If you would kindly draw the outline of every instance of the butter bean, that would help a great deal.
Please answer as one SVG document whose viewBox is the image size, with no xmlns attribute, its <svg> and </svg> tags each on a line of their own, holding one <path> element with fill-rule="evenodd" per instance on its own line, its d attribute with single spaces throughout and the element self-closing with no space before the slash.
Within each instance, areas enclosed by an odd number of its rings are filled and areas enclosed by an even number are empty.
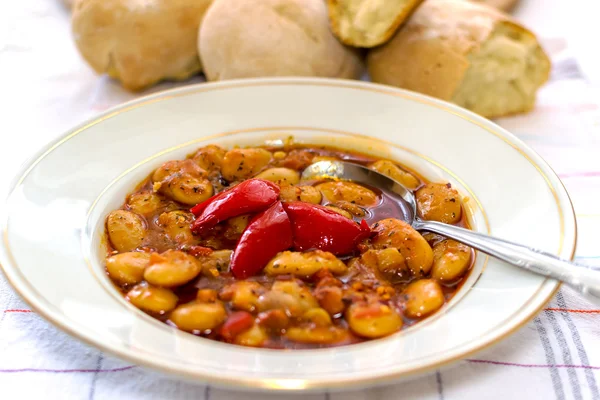
<svg viewBox="0 0 600 400">
<path fill-rule="evenodd" d="M 443 292 L 439 284 L 435 280 L 429 279 L 421 279 L 410 284 L 403 292 L 407 300 L 406 299 L 404 314 L 410 318 L 421 318 L 430 315 L 442 307 L 445 302 Z"/>
<path fill-rule="evenodd" d="M 329 205 L 328 205 L 325 207 L 347 218 L 352 219 L 354 219 L 353 218 L 352 214 L 347 211 L 335 206 Z"/>
<path fill-rule="evenodd" d="M 471 256 L 471 251 L 469 247 L 453 240 L 448 239 L 436 244 L 433 249 L 433 254 L 434 258 L 431 276 L 438 281 L 447 283 L 454 282 L 465 274 L 470 266 Z"/>
<path fill-rule="evenodd" d="M 386 277 L 395 276 L 406 276 L 409 270 L 404 257 L 399 250 L 393 247 L 377 250 L 369 250 L 361 255 L 361 259 L 363 263 L 371 268 L 380 272 Z"/>
<path fill-rule="evenodd" d="M 319 250 L 314 251 L 304 252 L 285 251 L 277 254 L 267 265 L 263 271 L 268 275 L 286 275 L 290 274 L 294 275 L 307 277 L 312 275 L 322 269 L 327 269 L 337 275 L 347 272 L 347 267 L 344 263 L 331 253 Z"/>
<path fill-rule="evenodd" d="M 313 204 L 320 204 L 322 200 L 322 195 L 319 190 L 312 186 L 283 186 L 280 191 L 280 199 L 285 202 L 297 201 L 301 201 Z"/>
<path fill-rule="evenodd" d="M 116 250 L 120 252 L 126 252 L 131 251 L 142 245 L 144 239 L 147 231 L 144 221 L 140 216 L 132 212 L 123 210 L 117 210 L 110 213 L 107 218 L 107 230 L 110 241 Z"/>
<path fill-rule="evenodd" d="M 219 294 L 220 298 L 225 301 L 231 301 L 231 305 L 234 309 L 252 312 L 256 310 L 259 300 L 259 296 L 267 291 L 263 286 L 256 282 L 250 281 L 237 281 L 230 285 L 223 288 Z"/>
<path fill-rule="evenodd" d="M 125 253 L 117 254 L 112 256 L 107 259 L 106 264 L 107 272 L 112 279 L 118 283 L 123 284 L 137 284 L 143 280 L 144 270 L 148 266 L 151 254 L 142 252 L 127 252 Z"/>
<path fill-rule="evenodd" d="M 214 329 L 225 321 L 227 314 L 223 304 L 219 302 L 209 303 L 203 303 L 197 301 L 178 306 L 169 316 L 169 320 L 180 329 L 190 332 L 202 332 Z"/>
<path fill-rule="evenodd" d="M 310 289 L 305 286 L 301 286 L 297 281 L 276 281 L 272 286 L 271 290 L 260 296 L 258 300 L 257 308 L 261 312 L 273 309 L 279 309 L 284 311 L 293 317 L 299 317 L 309 309 L 318 307 L 318 303 L 311 293 Z"/>
<path fill-rule="evenodd" d="M 160 255 L 156 255 L 150 260 L 150 264 L 146 269 L 144 273 L 144 278 L 150 283 L 157 286 L 166 287 L 174 287 L 182 285 L 194 279 L 201 272 L 202 267 L 196 258 L 181 251 L 169 250 Z"/>
<path fill-rule="evenodd" d="M 376 338 L 386 336 L 398 331 L 402 327 L 403 323 L 402 319 L 398 313 L 390 307 L 386 305 L 377 303 L 371 304 L 355 303 L 350 306 L 346 312 L 346 316 L 350 329 L 357 335 L 369 338 Z"/>
<path fill-rule="evenodd" d="M 398 249 L 406 261 L 406 263 L 415 276 L 421 276 L 428 273 L 431 269 L 433 261 L 433 252 L 427 241 L 415 230 L 407 223 L 398 219 L 388 218 L 375 223 L 371 228 L 375 234 L 372 240 L 372 244 L 375 249 L 384 249 L 392 247 Z"/>
<path fill-rule="evenodd" d="M 294 185 L 298 183 L 300 179 L 300 175 L 297 171 L 287 168 L 271 168 L 262 172 L 255 176 L 257 178 L 267 180 L 275 183 L 280 186 L 289 185 Z"/>
<path fill-rule="evenodd" d="M 208 145 L 201 148 L 193 155 L 192 160 L 199 166 L 203 169 L 208 171 L 217 170 L 221 167 L 224 157 L 226 153 L 226 150 L 218 146 L 214 145 Z"/>
<path fill-rule="evenodd" d="M 207 178 L 207 174 L 205 170 L 199 167 L 194 161 L 188 159 L 184 160 L 169 161 L 155 171 L 152 178 L 155 183 L 155 190 L 159 191 L 174 200 L 187 205 L 194 205 L 203 202 L 213 195 L 214 189 L 211 183 Z"/>
<path fill-rule="evenodd" d="M 409 189 L 414 189 L 418 187 L 420 183 L 418 179 L 413 175 L 403 170 L 391 161 L 384 160 L 380 160 L 368 166 L 370 168 L 398 182 L 404 186 Z"/>
<path fill-rule="evenodd" d="M 343 330 L 332 326 L 326 327 L 312 327 L 294 327 L 288 328 L 285 337 L 289 340 L 296 342 L 305 343 L 319 344 L 334 343 L 342 340 L 348 334 Z"/>
<path fill-rule="evenodd" d="M 152 181 L 156 183 L 160 183 L 175 175 L 188 175 L 196 177 L 206 177 L 206 171 L 198 166 L 198 165 L 191 160 L 171 160 L 173 161 L 168 161 L 155 170 L 152 176 Z"/>
<path fill-rule="evenodd" d="M 180 244 L 190 244 L 194 242 L 195 238 L 191 231 L 191 223 L 193 220 L 193 214 L 180 210 L 176 211 L 171 211 L 160 215 L 158 221 L 163 228 L 167 236 L 174 242 Z"/>
<path fill-rule="evenodd" d="M 418 190 L 416 194 L 417 206 L 419 214 L 423 219 L 437 221 L 445 223 L 455 223 L 460 221 L 462 212 L 460 196 L 457 191 L 450 186 L 450 184 L 431 183 Z"/>
<path fill-rule="evenodd" d="M 214 194 L 214 189 L 209 180 L 185 176 L 174 178 L 162 186 L 161 189 L 166 195 L 179 202 L 188 205 L 195 205 L 209 199 Z"/>
<path fill-rule="evenodd" d="M 135 306 L 140 309 L 158 314 L 163 314 L 174 309 L 177 303 L 178 299 L 176 295 L 171 290 L 150 285 L 145 282 L 135 286 L 127 293 L 126 298 L 129 301 Z"/>
<path fill-rule="evenodd" d="M 253 347 L 260 347 L 268 338 L 268 336 L 265 329 L 256 324 L 249 329 L 235 336 L 234 343 L 236 344 Z"/>
<path fill-rule="evenodd" d="M 323 195 L 329 202 L 344 201 L 359 205 L 360 206 L 371 206 L 376 204 L 378 200 L 377 195 L 369 189 L 356 183 L 344 181 L 333 181 L 331 182 L 327 182 L 317 185 L 316 188 L 321 191 Z"/>
<path fill-rule="evenodd" d="M 271 161 L 272 155 L 269 151 L 259 148 L 249 148 L 247 149 L 233 149 L 227 152 L 224 157 L 221 169 L 222 174 L 225 179 L 229 181 L 240 181 L 252 177 L 261 171 Z"/>
<path fill-rule="evenodd" d="M 161 196 L 155 193 L 149 192 L 142 192 L 140 193 L 136 193 L 129 197 L 128 202 L 129 208 L 131 211 L 141 215 L 147 215 L 155 213 L 160 208 L 165 206 L 166 203 Z"/>
<path fill-rule="evenodd" d="M 327 311 L 322 308 L 314 308 L 310 309 L 303 314 L 302 317 L 303 320 L 311 323 L 316 326 L 329 326 L 333 323 Z"/>
</svg>

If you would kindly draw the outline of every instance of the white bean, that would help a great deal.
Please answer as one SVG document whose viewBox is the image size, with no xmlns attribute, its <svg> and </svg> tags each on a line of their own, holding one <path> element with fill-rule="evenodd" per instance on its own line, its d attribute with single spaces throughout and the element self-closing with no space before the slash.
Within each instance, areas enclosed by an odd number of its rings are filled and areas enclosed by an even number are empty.
<svg viewBox="0 0 600 400">
<path fill-rule="evenodd" d="M 108 258 L 106 262 L 106 268 L 109 275 L 113 280 L 120 284 L 137 284 L 143 280 L 144 270 L 148 266 L 151 254 L 142 252 L 127 252 L 114 255 Z"/>
<path fill-rule="evenodd" d="M 341 181 L 333 181 L 319 184 L 315 187 L 321 191 L 324 197 L 330 202 L 344 201 L 361 206 L 370 206 L 375 205 L 378 201 L 378 196 L 373 191 L 353 182 Z"/>
<path fill-rule="evenodd" d="M 178 306 L 170 315 L 168 319 L 180 329 L 190 332 L 196 331 L 201 332 L 214 329 L 225 321 L 227 313 L 223 304 L 219 302 L 211 303 L 203 303 L 196 301 Z"/>
<path fill-rule="evenodd" d="M 132 212 L 124 210 L 117 210 L 110 213 L 107 218 L 107 230 L 110 241 L 116 250 L 120 252 L 126 252 L 131 251 L 142 245 L 144 239 L 147 232 L 144 221 L 140 216 Z"/>
<path fill-rule="evenodd" d="M 229 181 L 240 181 L 252 177 L 261 171 L 271 161 L 272 155 L 269 151 L 259 148 L 251 148 L 247 149 L 232 149 L 226 153 L 223 161 L 221 171 L 224 178 Z"/>
<path fill-rule="evenodd" d="M 368 167 L 398 182 L 409 189 L 416 189 L 420 183 L 418 179 L 413 175 L 403 170 L 393 163 L 393 162 L 385 160 L 380 160 L 372 164 Z"/>
<path fill-rule="evenodd" d="M 434 246 L 433 251 L 434 258 L 431 276 L 438 281 L 447 283 L 454 282 L 465 274 L 470 266 L 471 256 L 471 249 L 467 246 L 453 240 L 444 240 Z"/>
<path fill-rule="evenodd" d="M 154 285 L 164 287 L 174 287 L 182 285 L 194 279 L 201 272 L 202 267 L 197 259 L 190 255 L 180 251 L 169 250 L 160 255 L 155 255 L 151 260 L 150 264 L 146 269 L 144 273 L 145 280 Z"/>
<path fill-rule="evenodd" d="M 397 331 L 402 327 L 403 323 L 402 319 L 396 311 L 387 305 L 377 303 L 371 304 L 353 303 L 346 312 L 346 316 L 350 329 L 359 336 L 370 338 L 376 338 L 386 336 Z"/>
<path fill-rule="evenodd" d="M 406 261 L 406 263 L 416 277 L 427 274 L 431 269 L 433 261 L 433 252 L 427 241 L 420 234 L 404 221 L 396 219 L 388 218 L 375 223 L 372 228 L 375 235 L 372 239 L 372 244 L 375 249 L 385 249 L 391 247 L 398 249 Z"/>
<path fill-rule="evenodd" d="M 163 314 L 175 308 L 178 298 L 171 290 L 150 285 L 144 282 L 135 286 L 127 293 L 126 298 L 128 300 L 135 306 L 140 309 L 158 314 Z"/>
<path fill-rule="evenodd" d="M 460 221 L 462 212 L 460 196 L 457 191 L 450 186 L 450 184 L 431 183 L 418 190 L 416 194 L 417 206 L 420 216 L 427 220 L 432 220 L 447 223 L 455 223 Z"/>
<path fill-rule="evenodd" d="M 429 315 L 441 308 L 445 301 L 441 287 L 435 280 L 429 279 L 422 279 L 411 283 L 404 291 L 403 294 L 406 299 L 404 314 L 410 318 L 421 318 Z"/>
<path fill-rule="evenodd" d="M 300 179 L 300 175 L 297 171 L 287 168 L 270 168 L 254 176 L 257 178 L 267 180 L 275 183 L 280 186 L 290 185 L 294 185 L 298 183 Z"/>
<path fill-rule="evenodd" d="M 301 252 L 285 251 L 277 254 L 267 265 L 264 270 L 266 274 L 271 276 L 292 274 L 292 275 L 308 277 L 322 269 L 327 269 L 337 275 L 343 274 L 347 271 L 347 267 L 344 263 L 331 253 L 319 250 L 315 250 L 307 252 Z"/>
</svg>

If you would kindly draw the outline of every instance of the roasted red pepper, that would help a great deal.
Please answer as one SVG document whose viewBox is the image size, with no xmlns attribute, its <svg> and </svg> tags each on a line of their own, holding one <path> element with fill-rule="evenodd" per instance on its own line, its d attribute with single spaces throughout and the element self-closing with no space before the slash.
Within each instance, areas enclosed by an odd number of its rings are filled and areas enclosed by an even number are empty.
<svg viewBox="0 0 600 400">
<path fill-rule="evenodd" d="M 254 322 L 254 317 L 249 312 L 243 311 L 238 311 L 231 313 L 221 328 L 219 332 L 221 336 L 227 340 L 231 341 L 239 334 L 249 329 L 253 326 Z"/>
<path fill-rule="evenodd" d="M 243 182 L 193 207 L 191 211 L 197 218 L 192 225 L 192 231 L 196 233 L 200 233 L 213 227 L 220 222 L 236 216 L 263 211 L 277 200 L 279 196 L 279 188 L 275 183 L 260 179 L 251 179 Z"/>
<path fill-rule="evenodd" d="M 292 229 L 290 221 L 287 214 L 284 209 L 281 202 L 278 201 L 266 210 L 254 217 L 244 231 L 237 245 L 232 257 L 230 267 L 233 276 L 238 279 L 244 279 L 256 274 L 263 269 L 268 262 L 279 252 L 290 248 L 292 244 Z"/>
<path fill-rule="evenodd" d="M 362 220 L 359 224 L 323 206 L 302 202 L 290 202 L 283 205 L 292 224 L 294 248 L 301 251 L 316 249 L 330 252 L 337 255 L 351 253 L 361 241 L 371 235 L 371 231 L 366 221 Z"/>
<path fill-rule="evenodd" d="M 183 249 L 193 256 L 197 257 L 201 257 L 208 256 L 213 253 L 213 249 L 207 247 L 201 246 L 193 245 Z"/>
</svg>

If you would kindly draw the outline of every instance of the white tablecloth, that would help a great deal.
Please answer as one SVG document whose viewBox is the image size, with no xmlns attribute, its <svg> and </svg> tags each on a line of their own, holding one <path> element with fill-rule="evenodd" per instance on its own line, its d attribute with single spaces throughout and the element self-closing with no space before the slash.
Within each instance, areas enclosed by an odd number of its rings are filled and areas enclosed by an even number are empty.
<svg viewBox="0 0 600 400">
<path fill-rule="evenodd" d="M 553 78 L 540 92 L 537 108 L 530 114 L 497 121 L 528 143 L 550 163 L 563 180 L 573 199 L 579 224 L 578 261 L 600 265 L 600 247 L 597 240 L 600 220 L 600 115 L 598 38 L 597 2 L 583 0 L 567 2 L 559 0 L 523 0 L 515 15 L 538 33 L 554 62 Z M 16 166 L 40 146 L 76 123 L 109 107 L 135 97 L 105 77 L 97 77 L 80 59 L 70 37 L 69 14 L 58 0 L 5 0 L 0 4 L 0 195 L 4 195 Z M 564 287 L 552 302 L 531 323 L 502 343 L 448 369 L 402 384 L 355 392 L 305 395 L 308 399 L 482 399 L 600 399 L 600 311 Z M 178 381 L 110 357 L 69 337 L 30 311 L 0 275 L 0 398 L 45 399 L 229 399 L 241 397 L 248 399 L 280 398 L 276 395 L 244 394 Z M 162 84 L 151 91 L 161 90 L 173 85 Z"/>
</svg>

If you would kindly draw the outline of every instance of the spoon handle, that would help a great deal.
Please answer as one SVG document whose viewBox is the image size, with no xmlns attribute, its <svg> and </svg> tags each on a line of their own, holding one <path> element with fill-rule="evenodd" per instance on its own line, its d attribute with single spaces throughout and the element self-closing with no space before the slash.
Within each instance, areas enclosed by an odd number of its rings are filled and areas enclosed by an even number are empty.
<svg viewBox="0 0 600 400">
<path fill-rule="evenodd" d="M 433 221 L 425 221 L 417 220 L 413 225 L 416 229 L 436 233 L 463 243 L 498 259 L 533 272 L 565 282 L 580 292 L 593 298 L 596 302 L 600 301 L 600 270 L 592 267 L 567 261 L 549 253 L 497 238 L 458 227 Z"/>
</svg>

